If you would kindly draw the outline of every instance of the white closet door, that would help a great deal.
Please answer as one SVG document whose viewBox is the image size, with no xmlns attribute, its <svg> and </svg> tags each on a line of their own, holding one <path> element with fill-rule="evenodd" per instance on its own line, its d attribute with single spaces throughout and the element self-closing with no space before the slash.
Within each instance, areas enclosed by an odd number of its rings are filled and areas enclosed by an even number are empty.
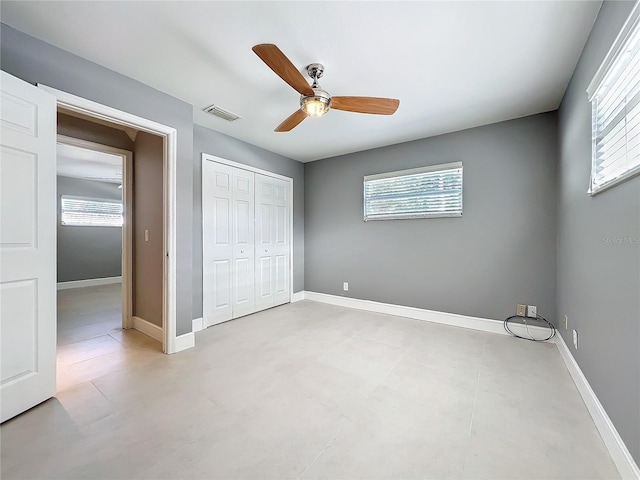
<svg viewBox="0 0 640 480">
<path fill-rule="evenodd" d="M 274 263 L 274 275 L 273 279 L 274 289 L 274 305 L 281 305 L 290 301 L 290 200 L 290 184 L 286 181 L 271 178 L 274 191 L 274 212 L 273 227 L 274 235 L 272 248 Z"/>
<path fill-rule="evenodd" d="M 204 161 L 202 165 L 203 241 L 203 316 L 204 326 L 207 327 L 233 318 L 232 282 L 233 270 L 233 240 L 232 236 L 233 198 L 233 168 L 225 165 Z"/>
<path fill-rule="evenodd" d="M 255 258 L 256 272 L 256 308 L 261 309 L 289 302 L 289 190 L 287 182 L 260 174 L 256 174 L 255 178 L 256 232 Z"/>
<path fill-rule="evenodd" d="M 0 358 L 0 423 L 52 397 L 56 389 L 56 147 L 56 102 L 54 97 L 37 88 L 1 71 L 0 132 L 1 149 L 0 162 Z"/>
<path fill-rule="evenodd" d="M 233 203 L 233 233 L 232 237 L 233 247 L 233 291 L 232 300 L 233 318 L 256 312 L 255 304 L 254 247 L 255 243 L 254 234 L 254 173 L 239 169 L 233 167 L 233 189 L 232 193 Z"/>
</svg>

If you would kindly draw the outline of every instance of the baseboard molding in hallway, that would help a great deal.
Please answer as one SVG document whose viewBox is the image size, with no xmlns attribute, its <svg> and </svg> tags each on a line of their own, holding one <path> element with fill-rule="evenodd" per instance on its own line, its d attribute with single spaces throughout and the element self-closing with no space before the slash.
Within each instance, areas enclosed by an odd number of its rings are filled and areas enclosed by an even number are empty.
<svg viewBox="0 0 640 480">
<path fill-rule="evenodd" d="M 122 279 L 121 275 L 116 277 L 109 277 L 90 279 L 73 281 L 61 282 L 57 283 L 57 290 L 61 290 L 105 285 L 109 284 L 122 283 Z"/>
<path fill-rule="evenodd" d="M 132 317 L 133 322 L 133 328 L 150 337 L 160 342 L 164 341 L 163 340 L 163 329 L 160 327 L 148 321 L 138 317 Z"/>
</svg>

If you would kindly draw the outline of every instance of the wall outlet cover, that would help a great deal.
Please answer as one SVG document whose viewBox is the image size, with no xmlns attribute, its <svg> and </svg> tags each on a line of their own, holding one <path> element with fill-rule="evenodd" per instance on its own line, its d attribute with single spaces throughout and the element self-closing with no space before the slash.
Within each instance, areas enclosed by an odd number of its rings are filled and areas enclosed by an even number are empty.
<svg viewBox="0 0 640 480">
<path fill-rule="evenodd" d="M 344 282 L 343 285 L 343 290 L 348 292 L 349 288 L 348 282 Z"/>
<path fill-rule="evenodd" d="M 573 341 L 574 347 L 577 351 L 578 347 L 578 333 L 574 328 L 573 333 Z"/>
<path fill-rule="evenodd" d="M 521 304 L 517 304 L 516 315 L 518 316 L 525 317 L 526 315 L 526 305 Z"/>
<path fill-rule="evenodd" d="M 565 332 L 568 328 L 568 319 L 567 315 L 564 315 L 564 324 Z"/>
<path fill-rule="evenodd" d="M 527 315 L 525 316 L 532 318 L 536 318 L 537 316 L 537 306 L 534 306 L 530 305 L 528 306 L 527 307 Z"/>
</svg>

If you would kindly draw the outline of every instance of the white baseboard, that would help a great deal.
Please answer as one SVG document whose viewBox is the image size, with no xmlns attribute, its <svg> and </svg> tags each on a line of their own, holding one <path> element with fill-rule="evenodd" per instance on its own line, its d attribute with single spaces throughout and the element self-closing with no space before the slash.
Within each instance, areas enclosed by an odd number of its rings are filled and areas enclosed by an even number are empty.
<svg viewBox="0 0 640 480">
<path fill-rule="evenodd" d="M 290 303 L 293 303 L 301 301 L 305 299 L 305 292 L 303 291 L 298 291 L 300 292 L 296 292 L 291 295 Z"/>
<path fill-rule="evenodd" d="M 133 328 L 150 337 L 160 342 L 164 341 L 163 340 L 163 329 L 160 327 L 148 321 L 138 317 L 134 316 L 132 318 Z"/>
<path fill-rule="evenodd" d="M 509 335 L 504 328 L 503 321 L 429 310 L 418 308 L 358 299 L 314 292 L 303 291 L 305 299 L 334 305 L 403 317 L 435 323 L 471 329 L 504 335 Z M 529 326 L 529 330 L 534 333 L 536 337 L 545 338 L 549 332 L 547 328 L 536 326 Z M 512 331 L 526 337 L 525 327 L 518 324 L 510 324 Z"/>
<path fill-rule="evenodd" d="M 199 317 L 201 318 L 193 319 L 192 324 L 192 332 L 195 333 L 200 331 L 204 329 L 204 322 L 202 317 Z"/>
<path fill-rule="evenodd" d="M 97 286 L 118 283 L 122 283 L 122 276 L 116 277 L 110 277 L 90 279 L 74 281 L 61 282 L 57 283 L 57 290 L 61 290 L 77 288 Z"/>
<path fill-rule="evenodd" d="M 561 335 L 558 333 L 555 342 L 571 376 L 586 405 L 591 416 L 620 474 L 623 479 L 640 479 L 640 470 L 631 455 L 605 410 L 591 387 Z"/>
<path fill-rule="evenodd" d="M 577 388 L 580 393 L 609 452 L 619 472 L 624 479 L 640 479 L 640 471 L 614 426 L 575 360 L 559 332 L 550 342 L 555 343 L 564 361 Z M 504 329 L 502 321 L 474 317 L 377 302 L 333 295 L 304 291 L 304 299 L 318 302 L 421 320 L 493 333 L 509 335 Z M 528 330 L 544 335 L 548 330 L 543 327 L 534 327 L 530 326 Z M 511 329 L 520 334 L 515 328 L 522 328 L 524 334 L 524 328 L 514 324 Z"/>
<path fill-rule="evenodd" d="M 174 340 L 173 348 L 170 353 L 177 353 L 184 350 L 195 347 L 195 336 L 193 332 L 189 332 L 182 335 L 177 336 Z"/>
</svg>

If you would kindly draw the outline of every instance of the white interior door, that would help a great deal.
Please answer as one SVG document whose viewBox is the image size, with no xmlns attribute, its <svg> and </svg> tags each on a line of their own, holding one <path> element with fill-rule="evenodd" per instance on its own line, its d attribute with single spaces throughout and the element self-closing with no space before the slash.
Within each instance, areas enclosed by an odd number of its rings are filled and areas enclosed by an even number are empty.
<svg viewBox="0 0 640 480">
<path fill-rule="evenodd" d="M 232 179 L 233 168 L 225 165 L 204 161 L 202 165 L 203 241 L 203 320 L 205 328 L 212 325 L 231 319 L 233 315 L 232 296 L 233 251 L 232 236 L 232 188 L 233 184 Z"/>
<path fill-rule="evenodd" d="M 232 218 L 233 227 L 232 240 L 233 246 L 232 301 L 233 318 L 246 315 L 255 312 L 255 304 L 254 247 L 255 243 L 254 222 L 255 203 L 254 198 L 254 173 L 233 167 L 232 178 L 233 187 L 232 192 L 232 203 L 233 207 Z"/>
<path fill-rule="evenodd" d="M 53 396 L 56 388 L 56 132 L 56 101 L 52 95 L 1 71 L 0 212 L 0 329 L 1 345 L 0 384 L 1 422 L 7 420 Z"/>
<path fill-rule="evenodd" d="M 256 263 L 256 307 L 260 309 L 267 308 L 289 302 L 289 258 L 290 254 L 289 243 L 289 184 L 283 180 L 259 174 L 255 174 L 256 238 L 255 253 Z"/>
</svg>

